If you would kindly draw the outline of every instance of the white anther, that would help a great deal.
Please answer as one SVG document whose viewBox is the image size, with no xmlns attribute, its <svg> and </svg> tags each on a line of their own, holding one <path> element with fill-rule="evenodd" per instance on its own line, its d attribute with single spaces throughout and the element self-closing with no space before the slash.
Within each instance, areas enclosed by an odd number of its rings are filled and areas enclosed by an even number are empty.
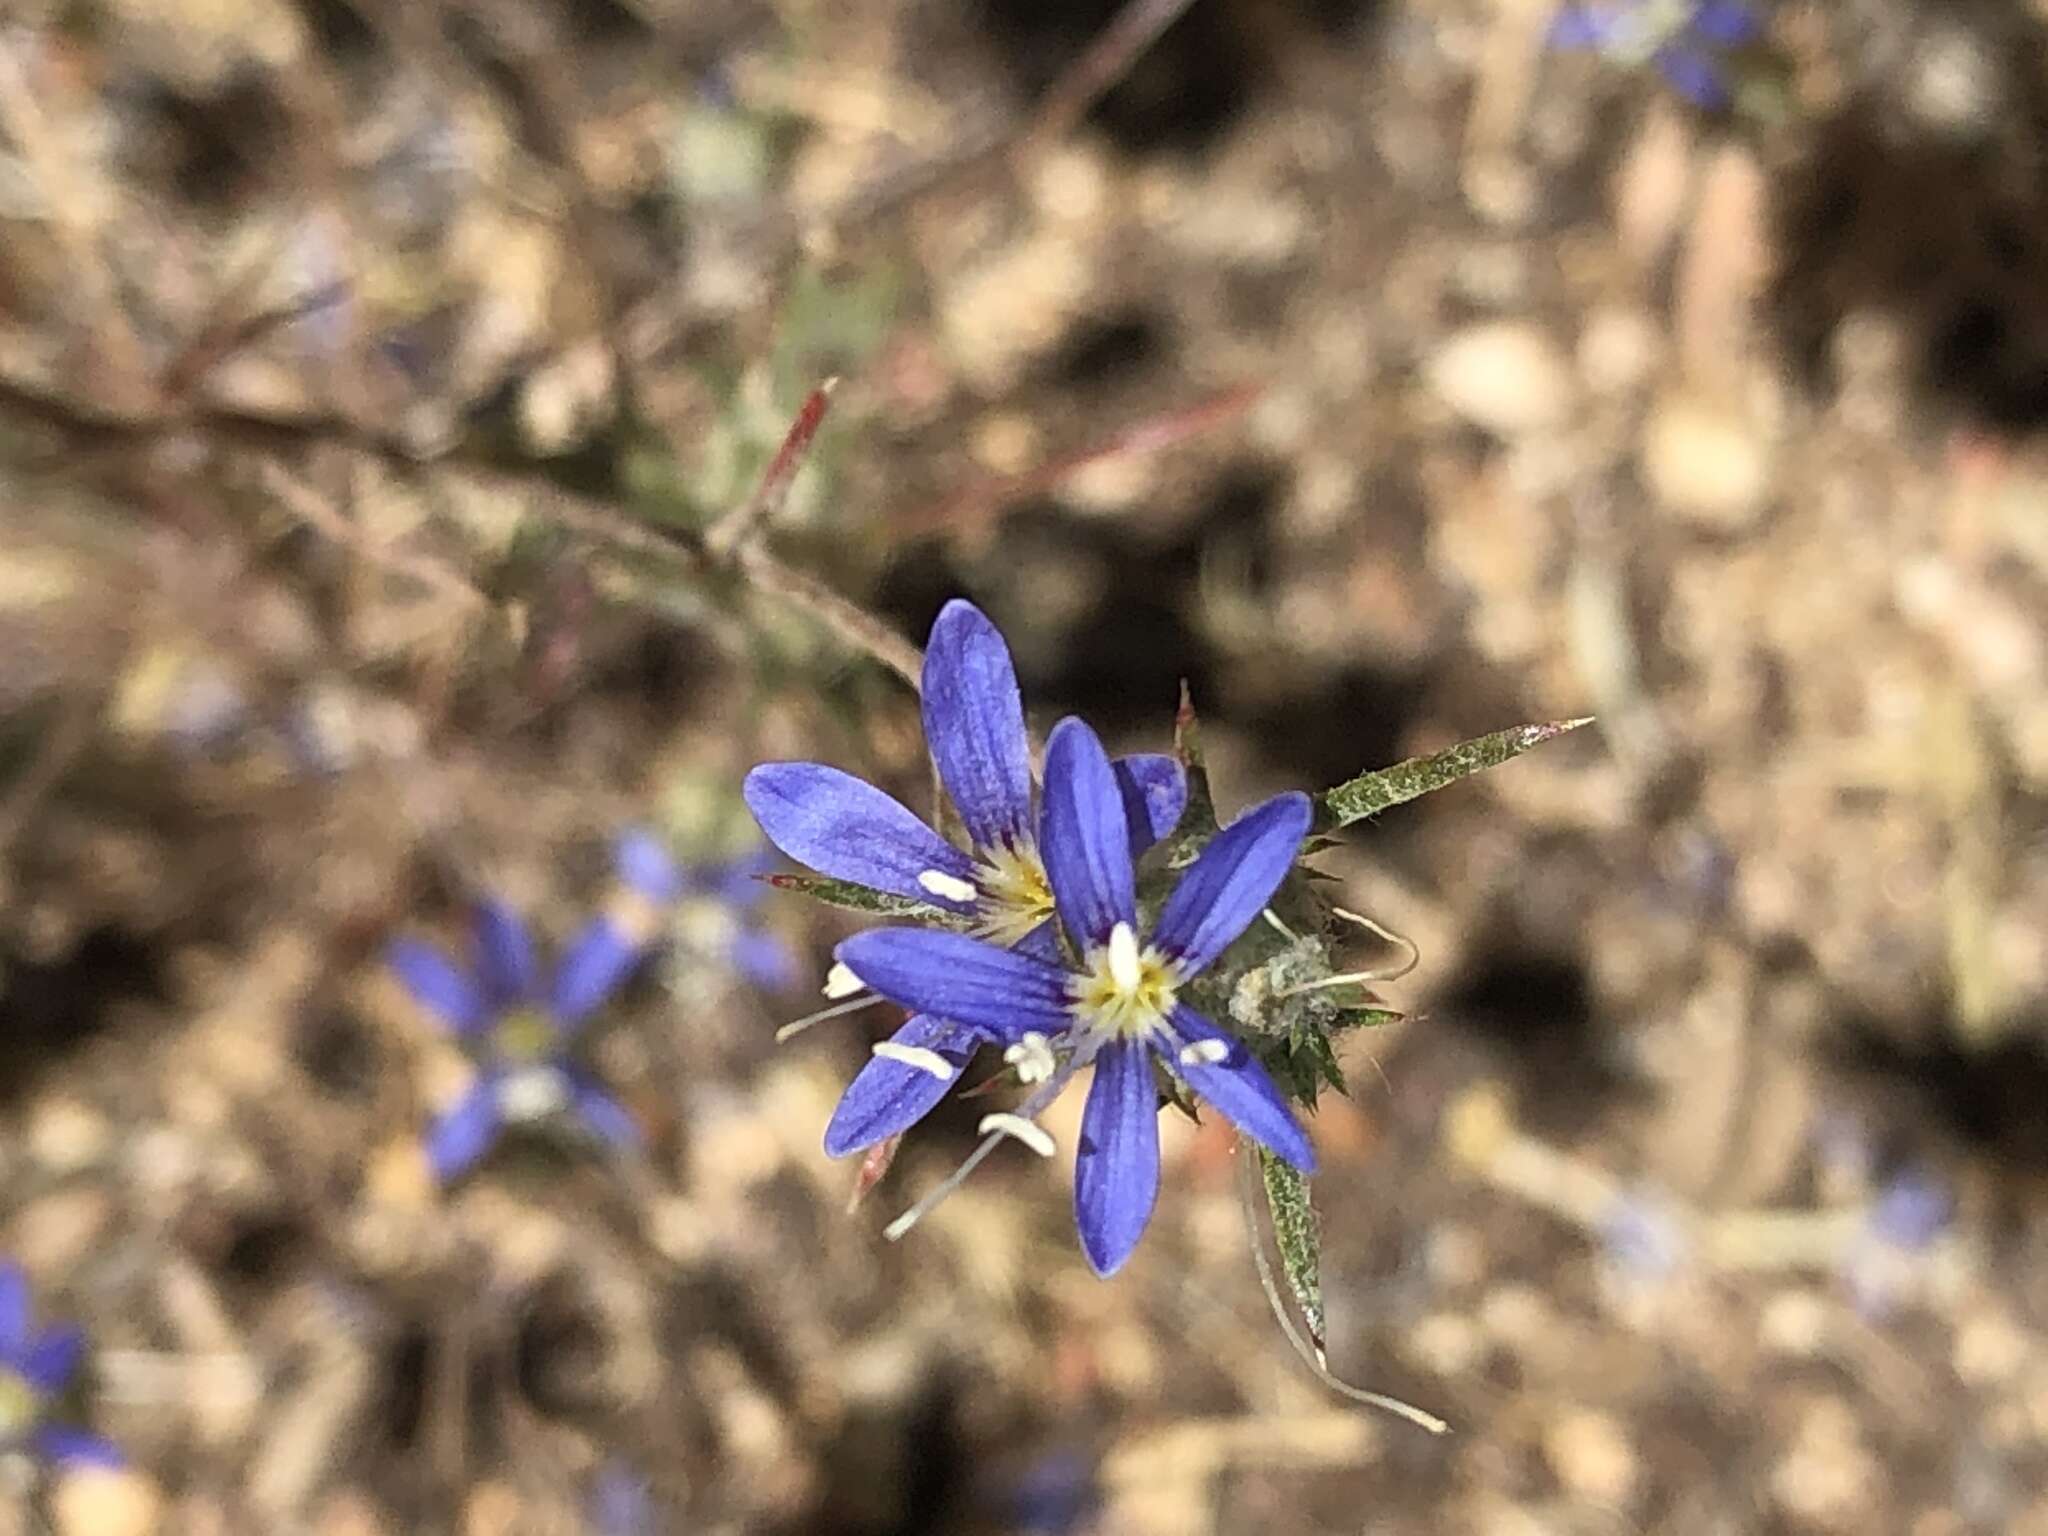
<svg viewBox="0 0 2048 1536">
<path fill-rule="evenodd" d="M 1014 1068 L 1020 1083 L 1031 1084 L 1049 1079 L 1057 1068 L 1057 1062 L 1047 1037 L 1038 1031 L 1026 1031 L 1018 1042 L 1007 1047 L 1004 1053 L 1004 1061 Z"/>
<path fill-rule="evenodd" d="M 1018 1115 L 998 1112 L 984 1116 L 977 1127 L 979 1133 L 984 1135 L 995 1134 L 1006 1136 L 1018 1141 L 1042 1158 L 1050 1158 L 1055 1154 L 1056 1145 L 1049 1133 L 1032 1121 Z"/>
<path fill-rule="evenodd" d="M 1231 1048 L 1228 1042 L 1219 1038 L 1206 1038 L 1188 1043 L 1178 1052 L 1178 1060 L 1184 1066 L 1219 1065 L 1229 1057 Z"/>
<path fill-rule="evenodd" d="M 964 904 L 974 901 L 979 893 L 972 882 L 936 869 L 926 869 L 917 875 L 917 884 L 929 893 L 942 899 Z"/>
<path fill-rule="evenodd" d="M 835 962 L 828 972 L 821 994 L 829 999 L 836 1000 L 849 997 L 864 989 L 865 984 L 844 962 Z"/>
<path fill-rule="evenodd" d="M 876 1042 L 871 1048 L 875 1058 L 892 1061 L 925 1072 L 943 1082 L 950 1082 L 956 1074 L 955 1066 L 937 1052 L 928 1048 L 904 1045 L 893 1041 Z"/>
<path fill-rule="evenodd" d="M 562 1072 L 552 1067 L 536 1067 L 510 1073 L 501 1080 L 498 1091 L 500 1111 L 507 1121 L 521 1123 L 541 1119 L 558 1112 L 568 1103 L 571 1087 Z"/>
<path fill-rule="evenodd" d="M 1107 949 L 1107 962 L 1110 979 L 1118 991 L 1126 994 L 1135 992 L 1141 983 L 1143 975 L 1136 936 L 1130 924 L 1119 921 L 1110 932 Z"/>
</svg>

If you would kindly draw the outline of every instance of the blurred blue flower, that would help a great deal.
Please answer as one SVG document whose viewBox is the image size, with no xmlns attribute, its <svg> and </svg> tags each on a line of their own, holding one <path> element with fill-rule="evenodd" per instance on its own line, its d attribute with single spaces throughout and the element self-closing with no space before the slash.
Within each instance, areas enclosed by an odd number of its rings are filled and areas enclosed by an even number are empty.
<svg viewBox="0 0 2048 1536">
<path fill-rule="evenodd" d="M 76 1373 L 84 1351 L 84 1334 L 74 1326 L 33 1327 L 30 1289 L 24 1272 L 12 1262 L 0 1262 L 0 1455 L 26 1452 L 53 1464 L 119 1467 L 124 1461 L 119 1451 L 106 1440 L 82 1431 L 44 1423 L 48 1411 L 62 1397 Z"/>
<path fill-rule="evenodd" d="M 1019 1536 L 1069 1536 L 1096 1512 L 1101 1502 L 1095 1462 L 1080 1450 L 1069 1446 L 1047 1450 L 1034 1457 L 1007 1492 L 1008 1527 Z"/>
<path fill-rule="evenodd" d="M 1910 1251 L 1924 1251 L 1946 1230 L 1954 1214 L 1954 1198 L 1947 1184 L 1925 1168 L 1910 1168 L 1897 1173 L 1879 1191 L 1867 1211 L 1867 1229 L 1872 1236 L 1892 1246 Z"/>
<path fill-rule="evenodd" d="M 1247 810 L 1206 845 L 1162 905 L 1147 940 L 1139 938 L 1134 865 L 1123 790 L 1095 732 L 1075 718 L 1057 725 L 1048 741 L 1041 831 L 1046 869 L 1061 923 L 1081 955 L 1077 966 L 1058 955 L 1004 949 L 961 933 L 910 928 L 875 929 L 841 943 L 836 955 L 865 985 L 926 1016 L 958 1020 L 1011 1048 L 1022 1078 L 1045 1082 L 1020 1116 L 996 1118 L 1021 1136 L 1044 1138 L 1028 1121 L 1073 1070 L 1092 1063 L 1095 1071 L 1082 1122 L 1076 1169 L 1076 1215 L 1083 1248 L 1096 1272 L 1108 1276 L 1126 1262 L 1149 1220 L 1160 1180 L 1155 1062 L 1221 1111 L 1240 1131 L 1305 1173 L 1314 1169 L 1313 1148 L 1283 1095 L 1247 1049 L 1179 999 L 1178 990 L 1217 959 L 1259 915 L 1293 866 L 1313 813 L 1305 794 L 1284 793 Z"/>
<path fill-rule="evenodd" d="M 727 968 L 754 986 L 771 991 L 789 991 L 799 981 L 800 965 L 796 952 L 784 939 L 759 921 L 759 909 L 768 889 L 760 878 L 774 866 L 773 856 L 762 851 L 719 864 L 680 865 L 656 835 L 636 827 L 619 838 L 617 857 L 619 872 L 627 887 L 650 901 L 673 910 L 669 927 L 686 962 Z"/>
<path fill-rule="evenodd" d="M 1681 93 L 1703 108 L 1718 110 L 1728 105 L 1729 93 L 1723 70 L 1727 53 L 1756 41 L 1764 30 L 1756 7 L 1741 0 L 1577 0 L 1561 9 L 1550 31 L 1550 45 L 1559 49 L 1595 51 L 1611 61 L 1629 66 L 1652 65 Z"/>
<path fill-rule="evenodd" d="M 587 1496 L 587 1510 L 589 1525 L 595 1536 L 654 1536 L 657 1529 L 653 1497 L 647 1481 L 619 1458 L 605 1460 L 596 1473 Z"/>
<path fill-rule="evenodd" d="M 1632 1279 L 1661 1284 L 1676 1275 L 1692 1256 L 1692 1239 L 1681 1211 L 1666 1195 L 1645 1185 L 1626 1190 L 1614 1199 L 1599 1224 L 1598 1233 L 1606 1257 L 1615 1268 Z"/>
<path fill-rule="evenodd" d="M 1865 1210 L 1861 1228 L 1842 1257 L 1840 1272 L 1860 1313 L 1878 1320 L 1893 1312 L 1901 1300 L 1916 1288 L 1923 1260 L 1952 1223 L 1955 1209 L 1952 1191 L 1946 1183 L 1926 1168 L 1910 1167 L 1895 1174 L 1875 1193 Z"/>
<path fill-rule="evenodd" d="M 921 676 L 923 722 L 930 753 L 970 841 L 968 852 L 955 847 L 894 798 L 841 770 L 817 763 L 765 763 L 747 774 L 745 800 L 774 846 L 825 876 L 940 908 L 973 935 L 1032 954 L 1049 964 L 1057 955 L 1053 896 L 1039 844 L 1023 703 L 1010 653 L 995 625 L 971 603 L 957 599 L 944 606 L 931 630 Z M 916 1011 L 850 1085 L 827 1128 L 824 1147 L 830 1157 L 849 1155 L 903 1132 L 935 1107 L 990 1033 L 969 1021 Z M 1173 830 L 1186 803 L 1186 778 L 1172 757 L 1147 754 L 1121 759 L 1111 771 L 1132 859 Z"/>
<path fill-rule="evenodd" d="M 436 1177 L 444 1182 L 460 1177 L 489 1151 L 505 1127 L 565 1114 L 614 1148 L 637 1146 L 640 1132 L 630 1114 L 569 1053 L 580 1026 L 610 999 L 644 954 L 652 932 L 647 893 L 634 888 L 635 874 L 621 857 L 621 874 L 631 895 L 598 915 L 571 944 L 550 976 L 543 977 L 526 924 L 504 902 L 485 898 L 476 908 L 470 967 L 459 966 L 434 946 L 410 938 L 393 941 L 387 959 L 413 998 L 461 1041 L 478 1067 L 470 1089 L 428 1129 L 427 1152 Z"/>
</svg>

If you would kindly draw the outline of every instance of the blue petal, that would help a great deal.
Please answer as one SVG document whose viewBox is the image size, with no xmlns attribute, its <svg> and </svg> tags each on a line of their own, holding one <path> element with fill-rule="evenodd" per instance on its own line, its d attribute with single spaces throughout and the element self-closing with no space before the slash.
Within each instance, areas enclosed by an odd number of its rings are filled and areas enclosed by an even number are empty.
<svg viewBox="0 0 2048 1536">
<path fill-rule="evenodd" d="M 492 1147 L 502 1128 L 497 1079 L 493 1074 L 480 1075 L 463 1097 L 435 1121 L 426 1138 L 426 1152 L 436 1180 L 443 1183 L 452 1182 L 473 1167 Z"/>
<path fill-rule="evenodd" d="M 1060 916 L 1073 940 L 1085 951 L 1105 945 L 1115 923 L 1135 924 L 1134 872 L 1122 794 L 1098 737 L 1084 722 L 1069 716 L 1052 730 L 1046 754 L 1041 850 Z"/>
<path fill-rule="evenodd" d="M 550 1000 L 549 1014 L 560 1031 L 571 1031 L 607 1002 L 631 973 L 644 952 L 644 946 L 607 915 L 593 919 L 567 949 L 558 965 Z"/>
<path fill-rule="evenodd" d="M 1594 49 L 1602 45 L 1610 28 L 1609 22 L 1584 6 L 1568 5 L 1558 13 L 1549 31 L 1548 42 L 1551 47 L 1562 50 Z"/>
<path fill-rule="evenodd" d="M 496 1012 L 533 999 L 538 989 L 538 969 L 530 936 L 523 920 L 508 904 L 489 898 L 478 903 L 475 919 L 475 976 Z"/>
<path fill-rule="evenodd" d="M 582 1125 L 611 1147 L 630 1151 L 640 1146 L 644 1138 L 638 1120 L 592 1076 L 581 1068 L 563 1067 L 564 1072 L 571 1085 L 571 1112 Z"/>
<path fill-rule="evenodd" d="M 858 934 L 841 943 L 834 953 L 865 985 L 915 1012 L 926 1012 L 981 1030 L 1008 1044 L 1032 1029 L 1050 1036 L 1064 1031 L 1070 1022 L 1066 972 L 1057 966 L 950 931 L 886 927 Z"/>
<path fill-rule="evenodd" d="M 1753 6 L 1734 0 L 1705 0 L 1695 8 L 1689 27 L 1694 36 L 1706 42 L 1725 48 L 1740 47 L 1757 39 L 1763 32 L 1762 20 Z"/>
<path fill-rule="evenodd" d="M 1948 1225 L 1954 1213 L 1954 1200 L 1947 1186 L 1926 1170 L 1910 1170 L 1893 1179 L 1873 1200 L 1866 1219 L 1871 1230 L 1888 1243 L 1917 1251 L 1930 1245 Z"/>
<path fill-rule="evenodd" d="M 790 991 L 798 983 L 802 968 L 796 952 L 780 935 L 766 929 L 742 929 L 733 942 L 731 962 L 742 978 L 755 987 L 768 991 Z"/>
<path fill-rule="evenodd" d="M 1014 944 L 1009 947 L 1016 952 L 1056 967 L 1062 962 L 1057 919 L 1048 917 L 1044 922 L 1029 930 Z"/>
<path fill-rule="evenodd" d="M 654 1503 L 648 1482 L 636 1474 L 622 1461 L 615 1459 L 606 1462 L 597 1473 L 587 1500 L 590 1521 L 599 1536 L 653 1536 L 657 1529 Z"/>
<path fill-rule="evenodd" d="M 35 1453 L 47 1463 L 61 1467 L 88 1466 L 111 1470 L 126 1466 L 126 1459 L 120 1450 L 106 1439 L 80 1430 L 51 1426 L 36 1430 L 32 1443 Z"/>
<path fill-rule="evenodd" d="M 971 881 L 975 868 L 968 856 L 945 841 L 896 800 L 850 774 L 816 763 L 771 763 L 754 768 L 743 783 L 743 797 L 771 842 L 792 858 L 818 872 L 887 893 L 925 901 L 965 913 L 972 905 L 944 900 L 918 884 L 918 874 L 933 870 Z"/>
<path fill-rule="evenodd" d="M 1075 1174 L 1075 1212 L 1082 1248 L 1097 1275 L 1106 1277 L 1116 1272 L 1129 1257 L 1148 1223 L 1158 1192 L 1160 1151 L 1157 1124 L 1157 1098 L 1147 1050 L 1133 1042 L 1118 1040 L 1104 1047 L 1095 1058 L 1095 1072 L 1083 1116 Z"/>
<path fill-rule="evenodd" d="M 696 873 L 696 882 L 730 907 L 743 912 L 758 905 L 768 888 L 762 879 L 778 862 L 772 853 L 762 850 Z"/>
<path fill-rule="evenodd" d="M 1279 1088 L 1242 1043 L 1224 1033 L 1192 1009 L 1182 1005 L 1175 1008 L 1171 1022 L 1179 1043 L 1158 1042 L 1167 1066 L 1246 1135 L 1305 1174 L 1315 1172 L 1316 1160 L 1311 1142 Z M 1177 1046 L 1210 1039 L 1224 1042 L 1230 1053 L 1216 1064 L 1182 1059 Z"/>
<path fill-rule="evenodd" d="M 19 1368 L 20 1375 L 39 1396 L 49 1398 L 61 1392 L 74 1375 L 83 1356 L 85 1341 L 83 1332 L 79 1327 L 66 1325 L 47 1329 L 24 1351 Z"/>
<path fill-rule="evenodd" d="M 1163 905 L 1152 936 L 1155 946 L 1179 960 L 1185 974 L 1195 974 L 1213 962 L 1258 916 L 1291 869 L 1313 814 L 1307 796 L 1291 791 L 1268 800 L 1243 813 L 1206 846 Z"/>
<path fill-rule="evenodd" d="M 1176 760 L 1164 754 L 1137 754 L 1115 760 L 1112 764 L 1128 825 L 1131 854 L 1134 861 L 1176 829 L 1187 802 L 1187 783 L 1184 771 Z"/>
<path fill-rule="evenodd" d="M 1031 841 L 1030 759 L 1021 695 L 1009 652 L 996 627 L 971 603 L 957 599 L 947 603 L 934 623 L 927 645 L 920 690 L 926 740 L 942 781 L 976 848 L 1023 847 Z"/>
<path fill-rule="evenodd" d="M 437 948 L 416 940 L 401 938 L 389 944 L 386 960 L 415 1001 L 458 1035 L 472 1034 L 490 1022 L 493 1012 L 482 989 L 473 978 L 459 969 Z"/>
<path fill-rule="evenodd" d="M 982 1038 L 968 1028 L 925 1014 L 914 1014 L 891 1038 L 895 1044 L 936 1051 L 957 1069 L 953 1081 L 943 1081 L 929 1072 L 881 1057 L 872 1057 L 849 1085 L 832 1116 L 824 1135 L 824 1151 L 834 1159 L 856 1153 L 908 1129 L 935 1107 L 953 1087 L 979 1047 Z"/>
<path fill-rule="evenodd" d="M 1671 85 L 1695 104 L 1708 110 L 1717 110 L 1727 105 L 1727 90 L 1717 61 L 1687 48 L 1669 46 L 1655 55 L 1657 69 Z"/>
<path fill-rule="evenodd" d="M 31 1315 L 30 1306 L 30 1290 L 25 1272 L 16 1263 L 0 1261 L 0 1365 L 15 1360 L 28 1342 Z"/>
<path fill-rule="evenodd" d="M 645 828 L 633 827 L 620 834 L 614 848 L 615 872 L 622 883 L 650 901 L 664 904 L 676 900 L 683 892 L 687 883 L 685 874 L 661 839 Z"/>
</svg>

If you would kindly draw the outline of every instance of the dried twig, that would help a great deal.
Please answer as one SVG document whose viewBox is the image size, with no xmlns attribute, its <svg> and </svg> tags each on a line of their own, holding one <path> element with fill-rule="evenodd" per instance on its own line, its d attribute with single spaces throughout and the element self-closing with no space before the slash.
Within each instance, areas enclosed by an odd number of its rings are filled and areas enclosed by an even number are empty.
<svg viewBox="0 0 2048 1536">
<path fill-rule="evenodd" d="M 96 695 L 65 701 L 52 728 L 37 745 L 31 762 L 0 800 L 0 853 L 5 851 L 46 795 L 52 790 L 91 741 L 105 698 Z"/>
<path fill-rule="evenodd" d="M 785 503 L 796 474 L 813 441 L 827 411 L 838 380 L 832 376 L 810 392 L 751 498 L 724 514 L 706 531 L 705 544 L 714 558 L 725 559 L 760 532 Z"/>
<path fill-rule="evenodd" d="M 291 514 L 373 565 L 416 580 L 469 606 L 488 607 L 488 598 L 454 569 L 430 557 L 393 550 L 365 536 L 361 528 L 332 504 L 322 494 L 275 459 L 260 461 L 258 474 L 265 486 Z"/>
<path fill-rule="evenodd" d="M 1045 94 L 1019 147 L 1024 152 L 1065 137 L 1096 102 L 1126 75 L 1139 56 L 1169 28 L 1188 7 L 1192 0 L 1131 0 Z"/>
<path fill-rule="evenodd" d="M 939 502 L 915 509 L 891 520 L 891 531 L 900 536 L 914 537 L 931 533 L 958 533 L 1001 510 L 1005 505 L 1047 492 L 1080 471 L 1104 460 L 1161 450 L 1204 432 L 1244 412 L 1263 392 L 1262 384 L 1238 385 L 1192 404 L 1138 420 L 1079 450 L 1017 474 L 985 480 Z"/>
<path fill-rule="evenodd" d="M 815 577 L 783 563 L 757 542 L 741 546 L 735 566 L 758 589 L 801 608 L 850 645 L 886 665 L 914 689 L 918 688 L 922 669 L 922 651 L 862 609 L 820 583 Z"/>
</svg>

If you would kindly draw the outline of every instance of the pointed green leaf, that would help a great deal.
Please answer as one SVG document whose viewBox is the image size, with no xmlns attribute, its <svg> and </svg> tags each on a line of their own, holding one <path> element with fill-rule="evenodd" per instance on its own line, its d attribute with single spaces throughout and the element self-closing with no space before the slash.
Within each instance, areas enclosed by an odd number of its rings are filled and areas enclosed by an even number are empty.
<svg viewBox="0 0 2048 1536">
<path fill-rule="evenodd" d="M 1319 1229 L 1306 1177 L 1260 1147 L 1257 1152 L 1275 1238 L 1289 1290 L 1302 1314 L 1308 1335 L 1320 1362 L 1325 1350 L 1325 1318 L 1320 1281 L 1320 1246 Z"/>
<path fill-rule="evenodd" d="M 905 918 L 948 925 L 956 921 L 954 915 L 934 905 L 878 891 L 852 883 L 819 876 L 776 874 L 767 877 L 768 883 L 778 889 L 791 890 L 840 908 L 893 918 Z"/>
<path fill-rule="evenodd" d="M 1333 1031 L 1382 1026 L 1400 1021 L 1406 1016 L 1399 1011 L 1373 1006 L 1343 1009 L 1331 1026 Z"/>
<path fill-rule="evenodd" d="M 1429 756 L 1408 759 L 1391 767 L 1363 774 L 1327 792 L 1322 798 L 1323 821 L 1326 826 L 1345 827 L 1388 808 L 1425 795 L 1469 775 L 1503 764 L 1530 749 L 1591 722 L 1586 718 L 1520 726 L 1469 740 Z"/>
</svg>

